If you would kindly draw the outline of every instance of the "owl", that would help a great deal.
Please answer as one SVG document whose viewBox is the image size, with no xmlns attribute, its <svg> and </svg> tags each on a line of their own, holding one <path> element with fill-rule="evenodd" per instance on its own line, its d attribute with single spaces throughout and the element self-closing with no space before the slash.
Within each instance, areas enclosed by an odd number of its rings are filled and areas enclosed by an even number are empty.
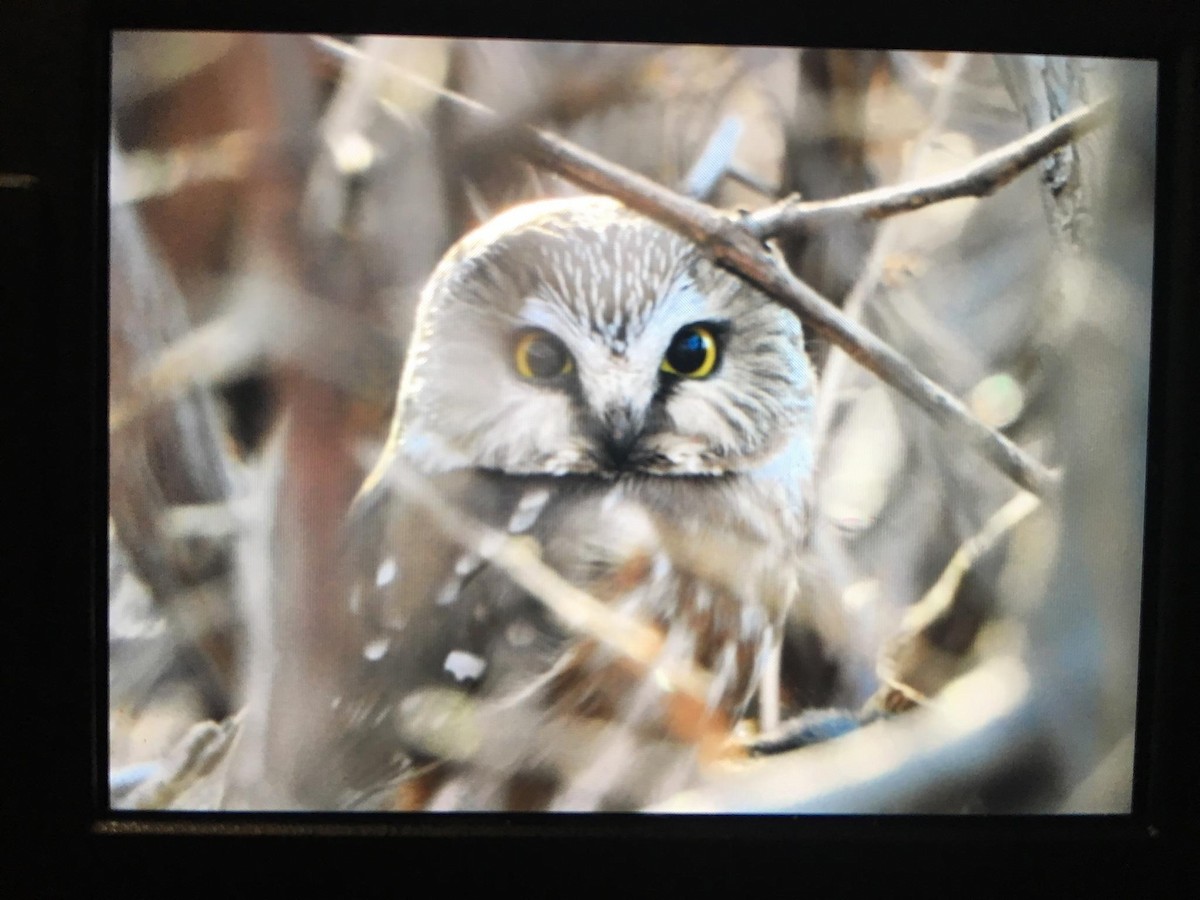
<svg viewBox="0 0 1200 900">
<path fill-rule="evenodd" d="M 301 791 L 309 805 L 357 809 L 498 810 L 625 810 L 641 808 L 690 784 L 714 756 L 713 740 L 747 713 L 800 582 L 798 564 L 810 514 L 814 380 L 798 319 L 741 279 L 715 265 L 685 238 L 606 197 L 533 201 L 502 213 L 459 241 L 437 266 L 422 294 L 386 449 L 359 492 L 347 524 L 345 598 L 357 648 L 340 681 L 327 759 Z M 617 613 L 654 629 L 661 639 L 655 665 L 640 669 L 594 636 L 570 628 L 496 566 L 450 539 L 392 478 L 399 466 L 426 478 L 448 505 L 491 527 L 535 543 L 545 565 Z M 703 687 L 685 702 L 662 674 L 683 666 L 704 673 Z"/>
</svg>

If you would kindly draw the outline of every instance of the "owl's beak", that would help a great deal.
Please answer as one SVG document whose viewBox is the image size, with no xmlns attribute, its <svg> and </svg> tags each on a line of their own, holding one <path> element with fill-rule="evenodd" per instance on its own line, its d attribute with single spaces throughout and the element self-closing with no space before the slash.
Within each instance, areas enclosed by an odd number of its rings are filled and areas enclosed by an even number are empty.
<svg viewBox="0 0 1200 900">
<path fill-rule="evenodd" d="M 595 424 L 594 432 L 602 463 L 608 468 L 617 471 L 625 468 L 643 433 L 643 424 L 640 418 L 625 406 L 609 409 Z"/>
<path fill-rule="evenodd" d="M 603 442 L 605 452 L 614 468 L 620 468 L 624 466 L 640 436 L 640 429 L 635 428 L 632 422 L 628 419 L 622 419 L 611 427 Z"/>
</svg>

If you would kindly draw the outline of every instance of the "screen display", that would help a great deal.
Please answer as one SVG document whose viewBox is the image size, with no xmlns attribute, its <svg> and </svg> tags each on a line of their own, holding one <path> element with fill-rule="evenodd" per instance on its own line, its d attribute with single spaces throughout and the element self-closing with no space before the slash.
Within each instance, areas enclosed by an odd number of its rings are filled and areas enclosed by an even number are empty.
<svg viewBox="0 0 1200 900">
<path fill-rule="evenodd" d="M 113 810 L 213 811 L 1107 814 L 1131 811 L 1140 624 L 1154 230 L 1156 63 L 1146 61 L 947 52 L 589 43 L 390 36 L 125 31 L 113 35 L 109 170 L 108 786 Z"/>
</svg>

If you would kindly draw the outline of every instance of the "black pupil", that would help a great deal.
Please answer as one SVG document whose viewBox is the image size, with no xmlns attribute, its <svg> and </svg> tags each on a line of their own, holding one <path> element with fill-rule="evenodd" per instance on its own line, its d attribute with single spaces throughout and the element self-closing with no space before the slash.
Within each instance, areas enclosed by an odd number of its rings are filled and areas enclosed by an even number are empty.
<svg viewBox="0 0 1200 900">
<path fill-rule="evenodd" d="M 559 375 L 564 369 L 566 357 L 564 348 L 553 339 L 548 337 L 539 337 L 530 342 L 526 351 L 526 359 L 529 369 L 536 377 L 547 378 Z"/>
<path fill-rule="evenodd" d="M 676 335 L 667 351 L 667 361 L 677 371 L 683 374 L 687 374 L 697 371 L 704 365 L 707 355 L 706 343 L 700 333 L 694 329 L 688 329 Z"/>
</svg>

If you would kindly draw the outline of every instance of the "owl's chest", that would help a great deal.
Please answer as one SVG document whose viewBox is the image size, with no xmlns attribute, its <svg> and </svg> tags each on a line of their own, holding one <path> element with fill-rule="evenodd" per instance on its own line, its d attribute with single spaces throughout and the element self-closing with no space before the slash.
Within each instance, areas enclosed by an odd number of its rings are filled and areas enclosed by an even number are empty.
<svg viewBox="0 0 1200 900">
<path fill-rule="evenodd" d="M 631 660 L 587 629 L 567 626 L 549 611 L 545 599 L 519 587 L 512 575 L 444 538 L 427 516 L 399 505 L 384 506 L 371 532 L 386 535 L 363 560 L 356 601 L 364 628 L 364 659 L 360 666 L 380 709 L 403 710 L 407 697 L 454 691 L 469 699 L 473 715 L 491 737 L 473 751 L 476 762 L 486 771 L 569 770 L 590 757 L 583 734 L 600 728 L 611 742 L 618 733 L 641 746 L 674 745 L 694 739 L 697 719 L 726 725 L 742 714 L 773 644 L 794 583 L 783 549 L 801 538 L 779 499 L 731 480 L 522 478 L 484 473 L 459 474 L 444 478 L 439 486 L 449 501 L 493 528 L 537 541 L 543 563 L 624 619 L 654 629 L 661 639 L 657 656 L 648 662 Z M 701 672 L 700 688 L 684 699 L 696 714 L 681 723 L 677 690 L 663 674 L 683 670 Z M 403 722 L 398 725 L 418 751 L 430 750 Z"/>
</svg>

